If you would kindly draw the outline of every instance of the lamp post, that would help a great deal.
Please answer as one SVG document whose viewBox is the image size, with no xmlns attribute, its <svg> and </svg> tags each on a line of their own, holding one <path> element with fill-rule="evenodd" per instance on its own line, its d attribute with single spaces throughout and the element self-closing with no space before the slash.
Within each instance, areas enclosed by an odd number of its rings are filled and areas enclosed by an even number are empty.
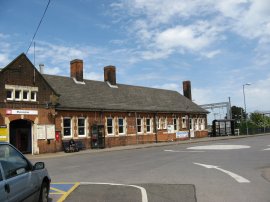
<svg viewBox="0 0 270 202">
<path fill-rule="evenodd" d="M 250 83 L 245 83 L 247 84 L 243 84 L 243 90 L 244 104 L 246 116 L 245 119 L 246 124 L 246 128 L 247 136 L 249 134 L 248 131 L 247 116 L 246 106 L 245 93 L 245 86 L 248 86 L 252 84 Z"/>
</svg>

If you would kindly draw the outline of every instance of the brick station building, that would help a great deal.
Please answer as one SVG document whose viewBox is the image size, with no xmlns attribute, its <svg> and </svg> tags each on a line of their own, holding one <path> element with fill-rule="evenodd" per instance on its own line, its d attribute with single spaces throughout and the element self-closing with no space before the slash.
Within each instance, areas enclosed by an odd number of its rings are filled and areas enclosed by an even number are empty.
<svg viewBox="0 0 270 202">
<path fill-rule="evenodd" d="M 119 84 L 116 80 L 116 68 L 112 66 L 104 67 L 104 81 L 87 80 L 83 78 L 83 61 L 77 59 L 70 62 L 70 77 L 46 75 L 37 70 L 25 54 L 21 54 L 4 68 L 0 72 L 0 141 L 7 141 L 14 145 L 22 152 L 36 154 L 63 151 L 63 142 L 73 139 L 85 148 L 97 148 L 169 141 L 176 141 L 184 139 L 204 137 L 208 135 L 206 128 L 208 112 L 191 101 L 191 85 L 189 81 L 183 81 L 184 96 L 175 91 Z"/>
</svg>

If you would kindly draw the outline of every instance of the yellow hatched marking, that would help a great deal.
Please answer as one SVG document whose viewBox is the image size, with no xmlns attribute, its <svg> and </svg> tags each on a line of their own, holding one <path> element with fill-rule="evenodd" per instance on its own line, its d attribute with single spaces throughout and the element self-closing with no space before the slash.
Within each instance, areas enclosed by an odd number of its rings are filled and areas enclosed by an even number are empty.
<svg viewBox="0 0 270 202">
<path fill-rule="evenodd" d="M 57 202 L 62 202 L 67 198 L 70 193 L 72 193 L 72 191 L 74 191 L 80 184 L 78 181 L 77 184 L 76 182 L 72 188 L 67 191 L 69 192 L 65 192 Z M 66 184 L 70 184 L 72 183 L 68 183 Z"/>
<path fill-rule="evenodd" d="M 52 187 L 50 189 L 55 191 L 60 194 L 65 194 L 66 192 L 62 190 Z"/>
</svg>

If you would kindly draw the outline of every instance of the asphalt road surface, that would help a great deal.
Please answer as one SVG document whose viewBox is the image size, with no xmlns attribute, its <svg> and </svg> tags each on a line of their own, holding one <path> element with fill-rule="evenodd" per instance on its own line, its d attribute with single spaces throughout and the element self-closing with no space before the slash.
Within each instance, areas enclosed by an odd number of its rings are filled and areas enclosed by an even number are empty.
<svg viewBox="0 0 270 202">
<path fill-rule="evenodd" d="M 53 182 L 82 182 L 82 184 L 70 194 L 66 201 L 144 201 L 145 194 L 147 201 L 182 201 L 217 202 L 221 201 L 238 202 L 270 202 L 270 135 L 263 136 L 207 142 L 191 144 L 184 144 L 129 150 L 80 154 L 70 156 L 42 159 L 38 159 L 45 162 L 51 176 Z"/>
</svg>

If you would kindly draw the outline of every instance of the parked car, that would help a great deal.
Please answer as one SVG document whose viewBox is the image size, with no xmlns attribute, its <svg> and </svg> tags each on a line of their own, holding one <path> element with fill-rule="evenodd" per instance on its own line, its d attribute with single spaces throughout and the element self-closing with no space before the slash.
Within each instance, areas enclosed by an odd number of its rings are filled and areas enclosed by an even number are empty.
<svg viewBox="0 0 270 202">
<path fill-rule="evenodd" d="M 49 193 L 50 185 L 51 180 L 43 162 L 38 162 L 33 165 L 24 155 L 13 146 L 8 143 L 0 142 L 0 202 L 16 202 L 21 201 L 30 202 L 47 202 Z"/>
</svg>

